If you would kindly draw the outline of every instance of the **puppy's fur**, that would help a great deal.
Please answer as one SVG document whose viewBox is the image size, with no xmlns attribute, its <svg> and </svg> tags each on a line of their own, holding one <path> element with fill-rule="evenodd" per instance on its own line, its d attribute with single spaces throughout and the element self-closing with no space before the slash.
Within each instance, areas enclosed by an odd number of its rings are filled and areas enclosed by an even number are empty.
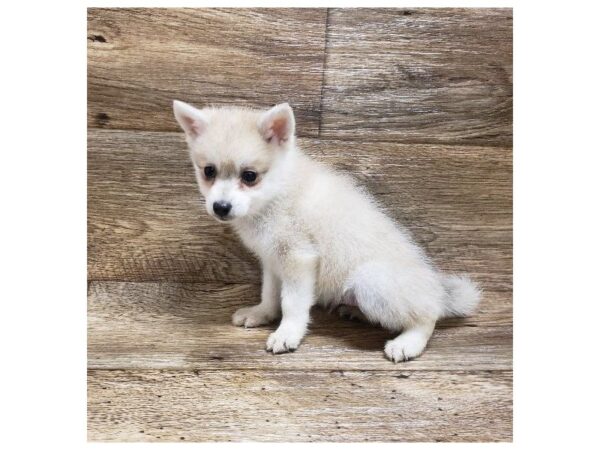
<svg viewBox="0 0 600 450">
<path fill-rule="evenodd" d="M 317 302 L 326 307 L 357 308 L 367 320 L 402 334 L 386 343 L 384 353 L 393 362 L 403 361 L 420 355 L 424 350 L 437 320 L 444 317 L 468 315 L 474 311 L 480 299 L 480 290 L 465 276 L 445 275 L 437 271 L 421 249 L 413 242 L 407 232 L 383 213 L 369 194 L 357 186 L 349 176 L 339 173 L 309 158 L 295 144 L 295 117 L 289 104 L 280 104 L 265 112 L 241 108 L 213 108 L 197 109 L 182 102 L 174 101 L 175 117 L 185 132 L 200 191 L 206 201 L 207 212 L 218 220 L 230 224 L 247 247 L 260 258 L 263 271 L 262 295 L 260 304 L 238 310 L 233 316 L 233 323 L 238 326 L 254 327 L 269 323 L 281 317 L 280 326 L 268 338 L 266 348 L 274 353 L 293 351 L 298 347 L 307 330 L 310 307 Z"/>
</svg>

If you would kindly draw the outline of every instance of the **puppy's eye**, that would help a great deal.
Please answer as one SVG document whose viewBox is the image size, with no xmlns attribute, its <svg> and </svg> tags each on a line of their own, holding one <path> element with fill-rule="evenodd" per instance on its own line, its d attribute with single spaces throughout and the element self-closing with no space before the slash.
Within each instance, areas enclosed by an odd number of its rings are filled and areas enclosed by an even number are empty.
<svg viewBox="0 0 600 450">
<path fill-rule="evenodd" d="M 207 179 L 211 179 L 215 177 L 216 175 L 216 171 L 215 167 L 211 165 L 208 165 L 204 167 L 204 174 Z"/>
<path fill-rule="evenodd" d="M 257 173 L 253 171 L 245 170 L 247 171 L 242 172 L 241 178 L 244 183 L 249 185 L 254 183 L 256 181 L 257 177 Z"/>
</svg>

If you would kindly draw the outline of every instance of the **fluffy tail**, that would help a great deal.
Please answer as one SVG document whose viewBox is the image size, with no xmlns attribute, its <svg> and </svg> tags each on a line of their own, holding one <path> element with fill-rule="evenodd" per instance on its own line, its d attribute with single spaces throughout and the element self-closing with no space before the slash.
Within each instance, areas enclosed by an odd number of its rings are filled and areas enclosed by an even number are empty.
<svg viewBox="0 0 600 450">
<path fill-rule="evenodd" d="M 481 289 L 469 277 L 462 275 L 451 275 L 447 276 L 443 276 L 443 284 L 448 294 L 446 300 L 444 317 L 461 317 L 468 316 L 475 312 L 481 297 Z"/>
</svg>

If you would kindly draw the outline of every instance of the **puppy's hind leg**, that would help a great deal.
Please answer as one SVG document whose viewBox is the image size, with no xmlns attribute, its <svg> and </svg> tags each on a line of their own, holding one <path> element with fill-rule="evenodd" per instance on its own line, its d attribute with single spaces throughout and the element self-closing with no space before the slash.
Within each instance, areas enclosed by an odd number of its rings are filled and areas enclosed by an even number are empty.
<svg viewBox="0 0 600 450">
<path fill-rule="evenodd" d="M 391 330 L 404 330 L 397 338 L 387 342 L 384 349 L 385 355 L 394 362 L 405 361 L 417 357 L 424 351 L 428 341 L 433 332 L 440 308 L 435 299 L 441 296 L 443 292 L 441 288 L 437 289 L 429 277 L 427 272 L 414 272 L 398 273 L 391 263 L 380 262 L 371 262 L 358 267 L 348 280 L 347 287 L 354 290 L 359 308 L 370 321 L 381 324 L 385 328 Z"/>
<path fill-rule="evenodd" d="M 402 361 L 406 361 L 420 355 L 424 350 L 433 332 L 435 325 L 435 321 L 428 320 L 420 322 L 407 328 L 396 338 L 387 342 L 384 348 L 384 352 L 388 359 L 396 363 Z"/>
</svg>

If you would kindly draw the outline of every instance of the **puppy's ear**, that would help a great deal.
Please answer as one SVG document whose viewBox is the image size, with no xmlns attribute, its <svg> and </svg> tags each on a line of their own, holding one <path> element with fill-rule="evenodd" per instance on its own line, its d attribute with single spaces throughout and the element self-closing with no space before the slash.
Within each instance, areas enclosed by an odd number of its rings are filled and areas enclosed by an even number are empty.
<svg viewBox="0 0 600 450">
<path fill-rule="evenodd" d="M 263 114 L 258 121 L 258 126 L 262 135 L 267 142 L 277 145 L 281 145 L 286 143 L 294 136 L 295 130 L 295 122 L 294 113 L 288 103 L 283 103 L 275 106 Z"/>
<path fill-rule="evenodd" d="M 173 108 L 175 117 L 189 140 L 194 140 L 202 134 L 206 129 L 208 125 L 208 120 L 205 114 L 200 110 L 186 103 L 174 99 Z"/>
</svg>

